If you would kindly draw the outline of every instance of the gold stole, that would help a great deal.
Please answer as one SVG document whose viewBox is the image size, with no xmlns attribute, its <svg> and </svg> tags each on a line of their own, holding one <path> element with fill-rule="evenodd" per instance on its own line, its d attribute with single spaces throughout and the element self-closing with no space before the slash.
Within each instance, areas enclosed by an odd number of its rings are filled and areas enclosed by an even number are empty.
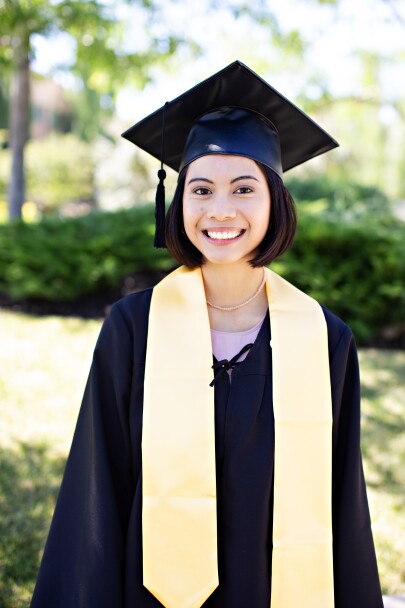
<svg viewBox="0 0 405 608">
<path fill-rule="evenodd" d="M 217 557 L 214 393 L 209 384 L 212 379 L 212 351 L 209 322 L 201 270 L 189 270 L 182 266 L 154 287 L 150 311 L 145 376 L 142 450 L 143 500 L 143 562 L 144 584 L 166 608 L 199 608 L 218 585 Z M 332 416 L 326 323 L 320 306 L 312 299 L 266 268 L 266 281 L 271 323 L 273 360 L 273 401 L 275 424 L 274 512 L 271 608 L 334 608 L 332 548 L 331 493 Z"/>
</svg>

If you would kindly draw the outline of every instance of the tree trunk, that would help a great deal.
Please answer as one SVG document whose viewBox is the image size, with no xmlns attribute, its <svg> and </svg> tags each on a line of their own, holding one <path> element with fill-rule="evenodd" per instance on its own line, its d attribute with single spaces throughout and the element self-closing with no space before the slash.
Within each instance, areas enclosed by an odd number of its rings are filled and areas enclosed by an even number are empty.
<svg viewBox="0 0 405 608">
<path fill-rule="evenodd" d="M 15 39 L 15 59 L 14 63 L 15 67 L 12 77 L 10 103 L 10 145 L 12 158 L 11 177 L 9 187 L 9 219 L 21 218 L 22 212 L 22 208 L 25 198 L 25 185 L 24 152 L 25 145 L 28 139 L 29 121 L 29 40 L 25 41 L 20 39 Z"/>
</svg>

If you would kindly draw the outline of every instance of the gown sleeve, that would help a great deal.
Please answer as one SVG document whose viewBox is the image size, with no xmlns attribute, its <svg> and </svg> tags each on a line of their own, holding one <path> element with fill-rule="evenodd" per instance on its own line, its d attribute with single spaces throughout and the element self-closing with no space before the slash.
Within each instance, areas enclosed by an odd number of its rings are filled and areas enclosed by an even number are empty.
<svg viewBox="0 0 405 608">
<path fill-rule="evenodd" d="M 357 353 L 353 335 L 346 325 L 331 358 L 332 399 L 334 408 L 334 456 L 333 479 L 333 509 L 334 566 L 335 588 L 335 608 L 383 608 L 382 596 L 380 586 L 364 478 L 360 445 L 360 386 Z"/>
<path fill-rule="evenodd" d="M 133 492 L 133 475 L 131 464 L 128 422 L 128 401 L 131 388 L 132 337 L 118 305 L 114 305 L 104 323 L 96 346 L 74 436 L 31 604 L 31 608 L 122 608 L 123 580 L 126 532 Z"/>
</svg>

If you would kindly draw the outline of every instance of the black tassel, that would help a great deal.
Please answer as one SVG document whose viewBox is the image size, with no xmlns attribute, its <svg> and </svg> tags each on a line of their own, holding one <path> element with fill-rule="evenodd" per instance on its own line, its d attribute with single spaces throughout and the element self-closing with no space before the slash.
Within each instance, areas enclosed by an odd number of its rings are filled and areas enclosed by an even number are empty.
<svg viewBox="0 0 405 608">
<path fill-rule="evenodd" d="M 159 181 L 156 192 L 155 205 L 155 227 L 154 248 L 165 248 L 165 190 L 164 181 L 166 177 L 166 173 L 164 169 L 160 169 L 158 172 Z"/>
<path fill-rule="evenodd" d="M 161 147 L 161 153 L 160 157 L 161 163 L 161 167 L 158 173 L 159 182 L 157 187 L 155 201 L 155 227 L 154 248 L 166 248 L 165 239 L 165 190 L 164 181 L 166 177 L 166 173 L 163 168 L 164 160 L 164 148 L 165 126 L 165 121 L 166 109 L 169 103 L 170 102 L 166 102 L 163 107 L 162 118 Z"/>
</svg>

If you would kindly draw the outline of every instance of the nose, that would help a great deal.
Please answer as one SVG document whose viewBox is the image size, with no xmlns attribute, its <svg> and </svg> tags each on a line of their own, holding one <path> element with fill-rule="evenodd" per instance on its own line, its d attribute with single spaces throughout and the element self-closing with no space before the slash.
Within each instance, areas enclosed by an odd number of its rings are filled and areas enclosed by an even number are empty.
<svg viewBox="0 0 405 608">
<path fill-rule="evenodd" d="M 209 207 L 207 210 L 207 215 L 209 219 L 214 219 L 222 221 L 235 218 L 236 214 L 236 210 L 230 197 L 226 194 L 217 193 L 212 199 Z"/>
</svg>

